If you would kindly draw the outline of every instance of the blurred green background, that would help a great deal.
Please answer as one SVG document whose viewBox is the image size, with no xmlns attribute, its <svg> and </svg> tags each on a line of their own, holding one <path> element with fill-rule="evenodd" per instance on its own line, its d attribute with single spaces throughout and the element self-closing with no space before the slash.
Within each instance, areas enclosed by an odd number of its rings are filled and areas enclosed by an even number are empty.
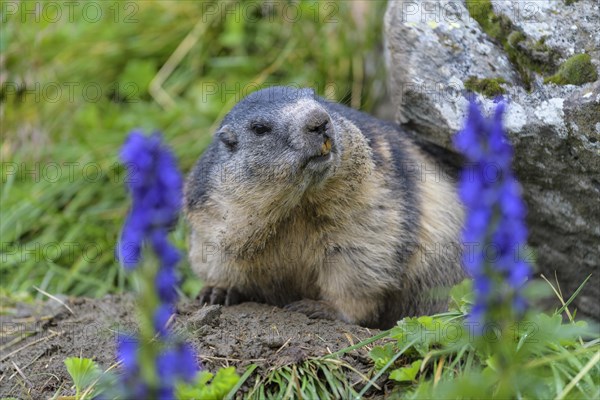
<svg viewBox="0 0 600 400">
<path fill-rule="evenodd" d="M 35 287 L 48 292 L 93 297 L 125 290 L 130 283 L 114 258 L 114 245 L 129 205 L 125 184 L 126 175 L 116 157 L 127 133 L 135 128 L 161 131 L 176 153 L 181 170 L 186 174 L 211 139 L 211 134 L 222 117 L 240 98 L 257 89 L 282 84 L 314 88 L 320 95 L 371 112 L 385 99 L 382 40 L 383 1 L 253 1 L 241 2 L 181 1 L 145 1 L 33 2 L 1 1 L 0 74 L 1 162 L 0 274 L 2 299 L 42 296 Z M 184 293 L 194 295 L 201 285 L 183 261 Z M 186 229 L 182 221 L 172 236 L 179 247 L 186 251 Z"/>
</svg>

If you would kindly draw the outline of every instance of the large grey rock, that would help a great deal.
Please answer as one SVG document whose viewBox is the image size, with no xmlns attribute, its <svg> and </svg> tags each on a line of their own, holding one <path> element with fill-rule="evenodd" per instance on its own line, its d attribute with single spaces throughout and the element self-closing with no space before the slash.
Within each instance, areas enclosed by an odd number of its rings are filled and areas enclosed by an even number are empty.
<svg viewBox="0 0 600 400">
<path fill-rule="evenodd" d="M 494 107 L 494 100 L 465 90 L 464 83 L 469 77 L 505 79 L 503 86 L 509 101 L 505 122 L 515 149 L 515 169 L 524 187 L 529 210 L 530 244 L 536 249 L 538 269 L 553 281 L 555 271 L 565 296 L 570 296 L 589 274 L 593 276 L 575 302 L 580 312 L 600 320 L 600 80 L 580 86 L 545 84 L 543 77 L 535 74 L 529 91 L 525 89 L 521 76 L 501 45 L 484 33 L 477 21 L 471 18 L 463 0 L 441 1 L 390 1 L 385 20 L 386 57 L 391 94 L 397 113 L 397 121 L 439 146 L 453 152 L 451 136 L 463 126 L 468 99 L 475 95 L 488 112 Z M 529 41 L 546 40 L 548 64 L 558 64 L 573 55 L 584 52 L 590 54 L 596 69 L 600 63 L 600 9 L 597 0 L 582 0 L 567 6 L 563 0 L 523 1 L 492 1 L 494 13 L 506 15 L 516 29 L 525 34 Z"/>
</svg>

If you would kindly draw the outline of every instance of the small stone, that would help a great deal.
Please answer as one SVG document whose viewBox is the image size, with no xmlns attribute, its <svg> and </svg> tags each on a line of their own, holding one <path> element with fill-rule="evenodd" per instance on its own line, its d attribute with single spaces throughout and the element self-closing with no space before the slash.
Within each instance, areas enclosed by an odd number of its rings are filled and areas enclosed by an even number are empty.
<svg viewBox="0 0 600 400">
<path fill-rule="evenodd" d="M 222 305 L 212 305 L 208 306 L 205 306 L 197 311 L 189 318 L 187 322 L 189 327 L 193 330 L 197 330 L 203 328 L 207 326 L 214 327 L 218 326 L 221 313 Z"/>
<path fill-rule="evenodd" d="M 264 342 L 265 345 L 270 348 L 280 348 L 285 342 L 281 336 L 276 336 L 272 337 L 268 337 Z"/>
</svg>

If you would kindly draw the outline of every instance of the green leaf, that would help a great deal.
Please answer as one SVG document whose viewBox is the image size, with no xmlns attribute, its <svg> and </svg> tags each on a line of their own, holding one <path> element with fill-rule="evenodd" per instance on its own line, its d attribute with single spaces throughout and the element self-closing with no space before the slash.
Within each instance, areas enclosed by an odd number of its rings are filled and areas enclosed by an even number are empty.
<svg viewBox="0 0 600 400">
<path fill-rule="evenodd" d="M 497 373 L 501 371 L 501 368 L 499 362 L 499 358 L 497 354 L 494 354 L 486 359 L 486 363 L 488 368 Z"/>
<path fill-rule="evenodd" d="M 102 372 L 102 371 L 94 361 L 88 358 L 71 357 L 64 360 L 67 370 L 73 381 L 76 389 L 77 394 L 86 389 L 98 380 Z"/>
<path fill-rule="evenodd" d="M 212 373 L 204 371 L 200 372 L 196 380 L 193 384 L 179 383 L 176 387 L 176 398 L 180 400 L 189 399 L 195 399 L 218 400 L 223 399 L 235 386 L 240 379 L 234 367 L 221 368 L 213 377 Z"/>
<path fill-rule="evenodd" d="M 223 368 L 218 371 L 210 386 L 214 393 L 218 394 L 218 398 L 221 398 L 228 394 L 231 388 L 235 386 L 239 379 L 239 377 L 234 367 L 230 367 L 226 368 Z"/>
<path fill-rule="evenodd" d="M 421 359 L 413 362 L 410 366 L 397 369 L 392 371 L 389 377 L 394 380 L 401 382 L 408 381 L 414 381 L 418 373 L 422 363 Z"/>
<path fill-rule="evenodd" d="M 473 303 L 474 299 L 472 288 L 472 279 L 465 279 L 460 283 L 452 287 L 450 291 L 450 300 L 449 311 L 457 311 L 466 314 Z"/>
<path fill-rule="evenodd" d="M 393 344 L 389 343 L 384 346 L 377 346 L 372 349 L 369 354 L 373 360 L 375 364 L 375 368 L 379 370 L 385 366 L 394 355 L 395 353 Z"/>
</svg>

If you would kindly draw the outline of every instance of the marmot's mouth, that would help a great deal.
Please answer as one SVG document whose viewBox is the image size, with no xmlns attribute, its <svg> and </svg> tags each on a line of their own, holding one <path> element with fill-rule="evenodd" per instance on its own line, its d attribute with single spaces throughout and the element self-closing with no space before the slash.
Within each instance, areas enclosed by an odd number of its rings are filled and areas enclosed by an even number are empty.
<svg viewBox="0 0 600 400">
<path fill-rule="evenodd" d="M 310 164 L 320 164 L 329 161 L 332 157 L 332 152 L 329 152 L 325 154 L 319 154 L 311 156 L 305 159 L 305 160 L 302 166 L 304 168 L 308 166 Z"/>
<path fill-rule="evenodd" d="M 331 159 L 331 152 L 327 152 L 329 153 L 312 156 L 308 158 L 307 163 L 312 162 L 320 162 L 328 160 L 330 157 Z"/>
</svg>

